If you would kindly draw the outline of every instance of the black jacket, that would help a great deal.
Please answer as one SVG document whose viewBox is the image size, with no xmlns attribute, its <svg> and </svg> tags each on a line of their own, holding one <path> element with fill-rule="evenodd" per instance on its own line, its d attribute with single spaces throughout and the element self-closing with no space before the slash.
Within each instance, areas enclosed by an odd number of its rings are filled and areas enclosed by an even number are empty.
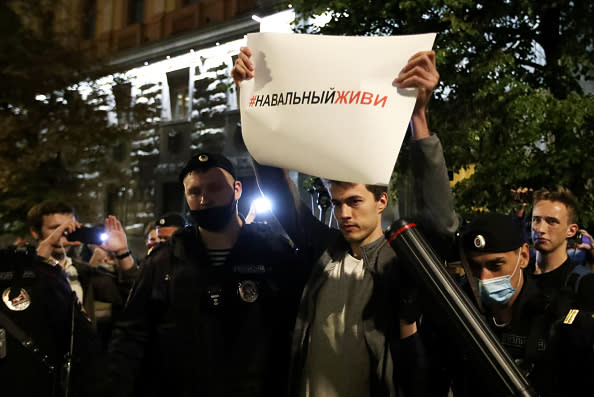
<svg viewBox="0 0 594 397">
<path fill-rule="evenodd" d="M 571 310 L 577 308 L 575 298 L 571 291 L 548 298 L 529 275 L 529 270 L 524 269 L 525 282 L 513 306 L 512 322 L 503 327 L 496 326 L 490 313 L 485 313 L 485 320 L 518 367 L 539 396 L 546 397 L 578 396 L 581 390 L 592 390 L 593 382 L 591 374 L 594 363 L 593 347 L 594 339 L 594 323 L 591 312 L 580 310 L 572 321 L 568 316 Z M 481 374 L 475 371 L 476 365 L 465 359 L 462 349 L 449 352 L 451 371 L 453 379 L 454 396 L 494 395 L 484 388 Z M 464 289 L 471 296 L 468 284 L 464 283 Z"/>
<path fill-rule="evenodd" d="M 295 252 L 287 240 L 272 232 L 267 225 L 245 224 L 224 266 L 215 267 L 211 265 L 197 228 L 187 228 L 175 234 L 170 241 L 152 252 L 143 266 L 142 272 L 131 294 L 122 320 L 114 329 L 109 354 L 115 391 L 125 395 L 131 391 L 138 374 L 143 373 L 137 382 L 141 395 L 204 396 L 281 396 L 286 389 L 290 337 L 303 280 Z"/>
</svg>

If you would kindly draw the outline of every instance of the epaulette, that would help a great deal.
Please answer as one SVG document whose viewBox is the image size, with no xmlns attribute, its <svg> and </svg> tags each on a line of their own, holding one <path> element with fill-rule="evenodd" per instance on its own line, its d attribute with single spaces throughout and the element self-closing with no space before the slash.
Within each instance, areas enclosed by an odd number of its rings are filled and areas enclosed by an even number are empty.
<svg viewBox="0 0 594 397">
<path fill-rule="evenodd" d="M 589 336 L 594 339 L 594 312 L 586 310 L 572 308 L 568 310 L 568 311 L 562 319 L 562 325 L 566 327 L 571 327 L 582 330 L 586 331 Z"/>
</svg>

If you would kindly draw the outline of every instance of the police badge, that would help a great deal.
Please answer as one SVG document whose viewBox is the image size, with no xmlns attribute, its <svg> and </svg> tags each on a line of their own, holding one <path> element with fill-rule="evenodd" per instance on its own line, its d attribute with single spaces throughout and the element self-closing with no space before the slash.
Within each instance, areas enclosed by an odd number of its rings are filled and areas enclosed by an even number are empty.
<svg viewBox="0 0 594 397">
<path fill-rule="evenodd" d="M 253 303 L 258 299 L 259 295 L 257 284 L 251 280 L 246 280 L 238 282 L 238 291 L 240 298 L 244 301 L 248 303 Z"/>
<path fill-rule="evenodd" d="M 10 294 L 11 287 L 5 289 L 2 295 L 2 299 L 4 303 L 10 310 L 15 311 L 22 311 L 26 309 L 30 306 L 31 302 L 30 296 L 25 289 L 20 289 L 19 294 L 15 297 L 11 299 Z"/>
</svg>

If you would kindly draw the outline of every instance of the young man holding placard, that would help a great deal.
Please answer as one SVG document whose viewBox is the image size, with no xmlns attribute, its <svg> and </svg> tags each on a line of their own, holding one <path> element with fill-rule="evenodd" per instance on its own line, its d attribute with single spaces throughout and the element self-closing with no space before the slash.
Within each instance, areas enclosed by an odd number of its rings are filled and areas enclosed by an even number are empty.
<svg viewBox="0 0 594 397">
<path fill-rule="evenodd" d="M 276 209 L 275 214 L 308 263 L 313 264 L 311 275 L 302 297 L 301 306 L 296 322 L 292 350 L 291 394 L 301 396 L 394 396 L 400 388 L 407 395 L 420 395 L 423 391 L 425 379 L 422 345 L 417 334 L 417 309 L 414 284 L 384 238 L 381 223 L 382 213 L 387 204 L 387 187 L 328 180 L 336 217 L 340 230 L 329 228 L 314 218 L 297 196 L 296 190 L 281 169 L 256 165 L 259 185 L 268 197 L 275 197 Z M 418 187 L 415 191 L 422 212 L 419 219 L 426 230 L 442 236 L 451 237 L 457 228 L 458 222 L 453 210 L 451 192 L 441 145 L 437 137 L 430 134 L 426 119 L 426 107 L 439 78 L 435 64 L 435 52 L 428 51 L 415 54 L 393 82 L 399 88 L 416 88 L 418 93 L 411 121 L 413 166 Z M 252 50 L 243 47 L 233 70 L 235 83 L 254 77 L 254 64 L 251 60 Z"/>
</svg>

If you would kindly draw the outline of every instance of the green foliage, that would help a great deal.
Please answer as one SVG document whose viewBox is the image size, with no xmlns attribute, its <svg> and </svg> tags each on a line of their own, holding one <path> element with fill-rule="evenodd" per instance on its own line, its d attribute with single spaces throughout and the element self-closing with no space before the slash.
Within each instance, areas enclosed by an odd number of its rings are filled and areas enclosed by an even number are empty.
<svg viewBox="0 0 594 397">
<path fill-rule="evenodd" d="M 551 2 L 530 0 L 495 2 L 484 2 L 468 0 L 374 1 L 360 0 L 312 1 L 299 0 L 291 2 L 299 17 L 298 27 L 301 31 L 345 35 L 397 35 L 431 32 L 438 32 L 435 47 L 441 82 L 435 91 L 428 115 L 431 128 L 441 136 L 449 165 L 454 171 L 474 163 L 477 172 L 454 187 L 457 209 L 464 216 L 477 209 L 511 211 L 510 189 L 520 186 L 541 187 L 566 186 L 576 194 L 583 207 L 581 223 L 585 226 L 594 225 L 594 186 L 592 182 L 594 166 L 590 160 L 590 151 L 594 143 L 593 102 L 592 89 L 585 93 L 581 82 L 594 80 L 594 64 L 593 3 L 566 0 Z M 320 29 L 312 25 L 309 18 L 332 9 L 330 22 Z"/>
<path fill-rule="evenodd" d="M 131 177 L 130 169 L 120 163 L 129 151 L 130 142 L 143 130 L 153 124 L 159 108 L 153 103 L 134 103 L 129 93 L 130 83 L 123 77 L 116 76 L 112 85 L 116 88 L 128 86 L 128 93 L 115 102 L 110 88 L 101 86 L 98 81 L 99 76 L 108 75 L 110 71 L 98 62 L 83 55 L 76 46 L 70 44 L 76 35 L 65 32 L 58 34 L 52 30 L 56 3 L 49 1 L 20 0 L 11 2 L 11 9 L 6 2 L 0 3 L 0 83 L 3 88 L 0 92 L 0 232 L 27 234 L 26 226 L 23 222 L 27 209 L 44 199 L 60 199 L 73 203 L 82 220 L 94 222 L 103 218 L 103 204 L 99 197 L 103 192 L 103 185 L 106 180 L 115 179 L 127 182 Z M 116 112 L 120 116 L 116 122 L 113 117 Z"/>
</svg>

